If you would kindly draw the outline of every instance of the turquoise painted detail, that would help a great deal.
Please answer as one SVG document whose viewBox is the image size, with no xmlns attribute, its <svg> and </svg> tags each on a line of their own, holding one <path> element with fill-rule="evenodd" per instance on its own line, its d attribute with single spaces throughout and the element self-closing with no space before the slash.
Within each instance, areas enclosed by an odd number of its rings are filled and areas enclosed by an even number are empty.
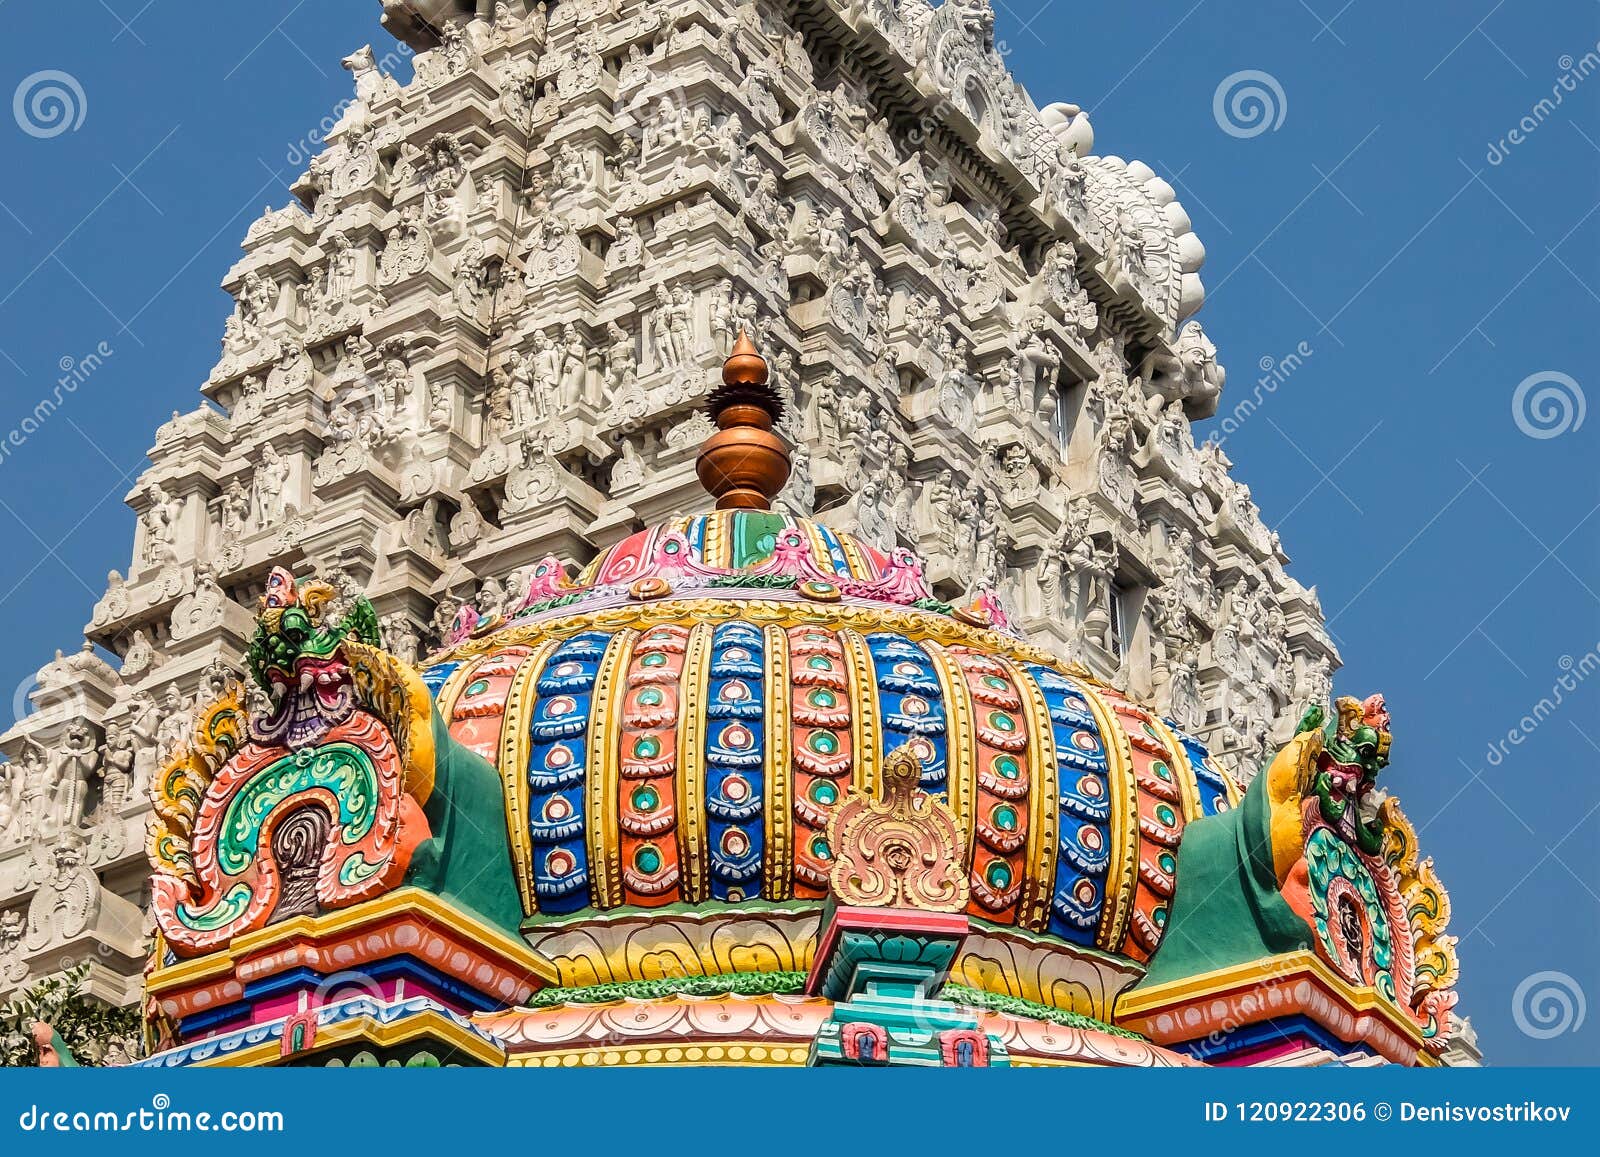
<svg viewBox="0 0 1600 1157">
<path fill-rule="evenodd" d="M 335 743 L 287 756 L 253 777 L 229 803 L 221 824 L 218 851 L 219 866 L 225 875 L 238 876 L 255 861 L 264 822 L 277 806 L 297 794 L 316 789 L 329 791 L 336 800 L 343 844 L 353 845 L 365 837 L 376 821 L 379 795 L 377 773 L 366 753 L 349 744 Z"/>
</svg>

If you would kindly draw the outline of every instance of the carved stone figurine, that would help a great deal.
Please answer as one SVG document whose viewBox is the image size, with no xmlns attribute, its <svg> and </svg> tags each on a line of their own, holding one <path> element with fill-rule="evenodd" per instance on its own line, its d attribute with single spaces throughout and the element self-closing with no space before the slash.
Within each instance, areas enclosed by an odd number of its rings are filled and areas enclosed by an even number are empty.
<svg viewBox="0 0 1600 1157">
<path fill-rule="evenodd" d="M 265 529 L 273 527 L 282 521 L 286 513 L 287 489 L 290 472 L 289 463 L 269 441 L 262 447 L 261 456 L 255 471 L 254 502 L 256 525 Z"/>
<path fill-rule="evenodd" d="M 51 816 L 57 830 L 81 827 L 86 817 L 85 808 L 90 784 L 100 765 L 100 748 L 93 731 L 84 723 L 78 720 L 68 727 L 62 745 L 53 755 L 53 790 L 51 800 Z"/>
<path fill-rule="evenodd" d="M 99 808 L 101 816 L 116 813 L 130 798 L 135 777 L 135 766 L 138 756 L 134 735 L 127 723 L 113 723 L 107 727 L 105 743 L 101 748 L 101 798 Z"/>
</svg>

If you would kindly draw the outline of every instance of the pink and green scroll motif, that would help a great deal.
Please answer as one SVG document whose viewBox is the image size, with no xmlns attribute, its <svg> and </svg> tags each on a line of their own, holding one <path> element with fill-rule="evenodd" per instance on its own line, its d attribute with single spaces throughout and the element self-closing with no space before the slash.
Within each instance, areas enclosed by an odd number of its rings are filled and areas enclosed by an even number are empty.
<svg viewBox="0 0 1600 1157">
<path fill-rule="evenodd" d="M 240 935 L 286 917 L 345 907 L 379 895 L 402 882 L 415 849 L 431 835 L 420 807 L 403 788 L 403 765 L 388 726 L 360 710 L 330 729 L 321 744 L 296 751 L 281 746 L 250 743 L 226 762 L 205 790 L 190 838 L 190 880 L 159 872 L 154 876 L 152 902 L 158 923 L 172 950 L 187 957 L 213 950 Z"/>
</svg>

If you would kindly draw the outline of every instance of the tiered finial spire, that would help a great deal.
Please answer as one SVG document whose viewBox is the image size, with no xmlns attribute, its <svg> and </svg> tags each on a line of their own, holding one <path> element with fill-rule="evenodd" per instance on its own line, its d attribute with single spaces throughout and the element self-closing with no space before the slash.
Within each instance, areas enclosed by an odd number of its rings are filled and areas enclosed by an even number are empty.
<svg viewBox="0 0 1600 1157">
<path fill-rule="evenodd" d="M 792 463 L 787 449 L 773 429 L 783 412 L 782 402 L 769 384 L 768 365 L 743 329 L 723 367 L 723 385 L 712 393 L 708 410 L 719 429 L 703 445 L 696 465 L 700 481 L 717 500 L 717 509 L 768 510 L 788 479 Z"/>
</svg>

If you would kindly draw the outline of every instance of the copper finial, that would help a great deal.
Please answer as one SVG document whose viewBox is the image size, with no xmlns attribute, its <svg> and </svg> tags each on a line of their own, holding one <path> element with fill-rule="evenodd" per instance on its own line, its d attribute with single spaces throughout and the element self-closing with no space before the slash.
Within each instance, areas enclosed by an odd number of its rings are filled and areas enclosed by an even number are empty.
<svg viewBox="0 0 1600 1157">
<path fill-rule="evenodd" d="M 717 509 L 767 510 L 788 479 L 792 465 L 785 445 L 772 429 L 783 414 L 782 402 L 768 383 L 768 366 L 743 329 L 723 367 L 723 385 L 712 393 L 708 410 L 719 429 L 703 445 L 697 461 L 697 473 L 705 488 L 717 499 Z"/>
</svg>

